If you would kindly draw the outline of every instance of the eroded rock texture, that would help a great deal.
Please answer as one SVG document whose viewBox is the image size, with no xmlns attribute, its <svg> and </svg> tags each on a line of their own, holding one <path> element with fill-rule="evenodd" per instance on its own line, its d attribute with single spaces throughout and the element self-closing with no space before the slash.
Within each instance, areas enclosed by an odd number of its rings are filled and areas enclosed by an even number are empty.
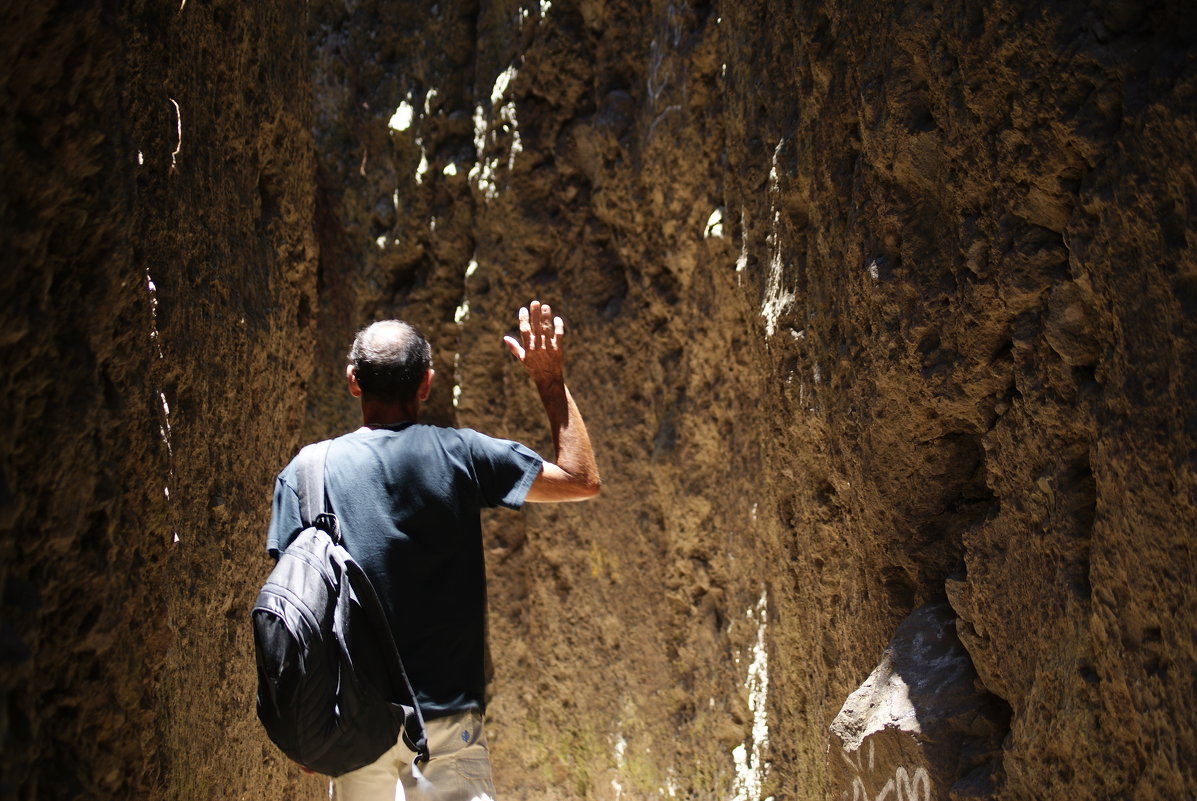
<svg viewBox="0 0 1197 801">
<path fill-rule="evenodd" d="M 303 6 L 204 4 L 19 10 L 0 35 L 13 66 L 3 79 L 5 392 L 3 401 L 4 785 L 12 797 L 319 797 L 325 787 L 282 765 L 254 722 L 247 610 L 267 565 L 260 551 L 271 477 L 301 442 L 353 426 L 340 361 L 355 327 L 373 317 L 404 316 L 434 339 L 439 380 L 427 419 L 521 439 L 552 453 L 534 393 L 499 345 L 519 304 L 539 295 L 563 311 L 570 330 L 570 383 L 589 422 L 607 485 L 596 502 L 492 515 L 487 527 L 495 681 L 491 713 L 497 784 L 504 798 L 841 798 L 842 759 L 828 747 L 829 726 L 913 610 L 932 603 L 952 625 L 993 708 L 982 761 L 961 759 L 958 791 L 994 798 L 1179 798 L 1194 794 L 1194 379 L 1197 20 L 1185 2 L 625 2 L 610 0 L 392 2 L 319 0 Z M 893 765 L 894 787 L 919 798 L 953 786 L 950 767 L 923 786 L 915 763 Z"/>
<path fill-rule="evenodd" d="M 755 135 L 775 151 L 776 177 L 764 182 L 773 201 L 743 189 L 749 223 L 788 243 L 775 270 L 759 269 L 759 298 L 785 300 L 770 344 L 777 413 L 799 417 L 782 423 L 781 464 L 826 486 L 779 498 L 795 526 L 800 590 L 824 581 L 812 620 L 797 603 L 787 614 L 822 638 L 830 685 L 837 688 L 874 626 L 947 589 L 981 680 L 1012 707 L 1011 727 L 997 781 L 1002 796 L 1177 797 L 1192 791 L 1193 728 L 1185 721 L 1190 678 L 1192 567 L 1192 302 L 1184 288 L 1192 276 L 1192 138 L 1178 132 L 1191 124 L 1193 18 L 1177 6 L 1055 4 L 1051 7 L 1000 5 L 832 7 L 801 15 L 734 13 L 735 27 L 785 28 L 794 47 L 758 52 L 739 72 L 728 62 L 745 142 Z M 772 111 L 751 83 L 766 72 L 794 79 L 789 115 Z M 861 612 L 844 621 L 848 598 Z"/>
<path fill-rule="evenodd" d="M 290 773 L 262 739 L 252 712 L 252 655 L 245 615 L 266 562 L 259 540 L 266 517 L 264 486 L 298 442 L 305 376 L 312 356 L 315 259 L 309 93 L 303 8 L 233 3 L 6 4 L 0 34 L 5 102 L 0 113 L 3 177 L 0 345 L 5 373 L 0 413 L 0 582 L 3 586 L 3 712 L 0 716 L 0 798 L 34 799 L 266 797 Z"/>
<path fill-rule="evenodd" d="M 461 392 L 451 420 L 545 443 L 534 404 L 496 345 L 510 308 L 532 292 L 558 299 L 573 325 L 574 383 L 601 447 L 609 489 L 595 505 L 495 519 L 491 544 L 497 677 L 494 711 L 500 784 L 525 797 L 733 793 L 787 797 L 819 797 L 824 791 L 826 727 L 908 611 L 948 597 L 984 688 L 1011 706 L 1010 730 L 990 781 L 1004 797 L 1176 795 L 1191 787 L 1190 663 L 1192 298 L 1193 17 L 1179 6 L 963 4 L 651 4 L 595 3 L 444 5 L 422 15 L 366 4 L 329 7 L 318 34 L 317 97 L 338 99 L 318 115 L 318 148 L 358 277 L 374 291 L 361 313 L 416 317 L 456 356 L 451 377 Z M 767 597 L 769 747 L 745 747 L 738 769 L 730 751 L 754 740 L 749 673 L 760 593 Z"/>
</svg>

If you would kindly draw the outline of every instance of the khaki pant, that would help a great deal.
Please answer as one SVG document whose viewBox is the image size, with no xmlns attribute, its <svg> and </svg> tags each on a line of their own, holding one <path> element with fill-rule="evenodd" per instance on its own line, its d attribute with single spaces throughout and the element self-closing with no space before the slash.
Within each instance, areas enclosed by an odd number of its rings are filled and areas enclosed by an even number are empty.
<svg viewBox="0 0 1197 801">
<path fill-rule="evenodd" d="M 493 801 L 495 796 L 481 712 L 469 711 L 459 714 L 427 721 L 426 728 L 431 759 L 425 765 L 413 765 L 415 754 L 400 740 L 374 763 L 331 780 L 336 801 L 471 801 Z"/>
</svg>

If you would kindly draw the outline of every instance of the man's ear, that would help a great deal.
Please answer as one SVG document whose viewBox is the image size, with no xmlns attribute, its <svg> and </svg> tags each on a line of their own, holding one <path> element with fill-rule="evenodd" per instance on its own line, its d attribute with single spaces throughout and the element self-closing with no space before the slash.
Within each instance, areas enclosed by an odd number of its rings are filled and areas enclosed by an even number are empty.
<svg viewBox="0 0 1197 801">
<path fill-rule="evenodd" d="M 435 373 L 433 369 L 429 368 L 424 375 L 417 393 L 417 397 L 420 402 L 426 401 L 430 394 L 432 384 Z"/>
<path fill-rule="evenodd" d="M 348 364 L 346 368 L 346 376 L 349 394 L 355 398 L 360 398 L 362 394 L 361 388 L 357 380 L 356 369 L 353 364 Z"/>
</svg>

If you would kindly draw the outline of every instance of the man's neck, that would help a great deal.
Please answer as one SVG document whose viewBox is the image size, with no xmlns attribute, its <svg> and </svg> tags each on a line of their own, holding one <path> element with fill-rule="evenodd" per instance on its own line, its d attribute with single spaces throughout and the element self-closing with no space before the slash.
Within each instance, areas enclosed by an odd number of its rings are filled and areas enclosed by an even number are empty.
<svg viewBox="0 0 1197 801">
<path fill-rule="evenodd" d="M 363 400 L 361 405 L 362 411 L 363 427 L 374 428 L 391 426 L 403 423 L 417 422 L 419 413 L 419 405 L 418 401 L 410 403 L 383 403 Z"/>
</svg>

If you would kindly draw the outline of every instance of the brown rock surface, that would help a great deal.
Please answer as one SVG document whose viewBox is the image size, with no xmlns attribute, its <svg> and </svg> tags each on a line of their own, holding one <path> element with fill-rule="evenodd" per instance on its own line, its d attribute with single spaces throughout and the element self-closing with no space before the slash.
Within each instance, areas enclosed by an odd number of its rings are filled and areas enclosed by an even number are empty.
<svg viewBox="0 0 1197 801">
<path fill-rule="evenodd" d="M 258 541 L 268 513 L 264 488 L 296 444 L 312 354 L 316 248 L 311 226 L 313 172 L 303 11 L 264 4 L 33 3 L 6 7 L 0 32 L 5 100 L 0 115 L 3 179 L 0 344 L 5 377 L 0 409 L 0 571 L 3 629 L 0 797 L 26 799 L 169 798 L 253 798 L 299 774 L 270 751 L 253 716 L 252 653 L 246 611 L 267 561 Z"/>
<path fill-rule="evenodd" d="M 247 609 L 267 567 L 260 545 L 272 476 L 300 443 L 352 425 L 339 363 L 355 325 L 378 316 L 406 316 L 433 338 L 440 377 L 429 420 L 475 427 L 551 450 L 533 394 L 498 343 L 518 304 L 537 294 L 560 308 L 570 325 L 570 379 L 599 451 L 606 487 L 595 502 L 489 517 L 495 776 L 504 799 L 827 798 L 833 791 L 827 728 L 914 608 L 947 599 L 982 687 L 1011 707 L 999 763 L 987 776 L 997 798 L 1183 798 L 1197 793 L 1194 588 L 1197 220 L 1197 17 L 1185 2 L 923 3 L 493 2 L 189 3 L 41 4 L 5 11 L 0 142 L 4 169 L 0 339 L 7 376 L 0 417 L 0 581 L 3 585 L 3 796 L 18 798 L 317 798 L 324 786 L 285 766 L 256 728 Z"/>
</svg>

